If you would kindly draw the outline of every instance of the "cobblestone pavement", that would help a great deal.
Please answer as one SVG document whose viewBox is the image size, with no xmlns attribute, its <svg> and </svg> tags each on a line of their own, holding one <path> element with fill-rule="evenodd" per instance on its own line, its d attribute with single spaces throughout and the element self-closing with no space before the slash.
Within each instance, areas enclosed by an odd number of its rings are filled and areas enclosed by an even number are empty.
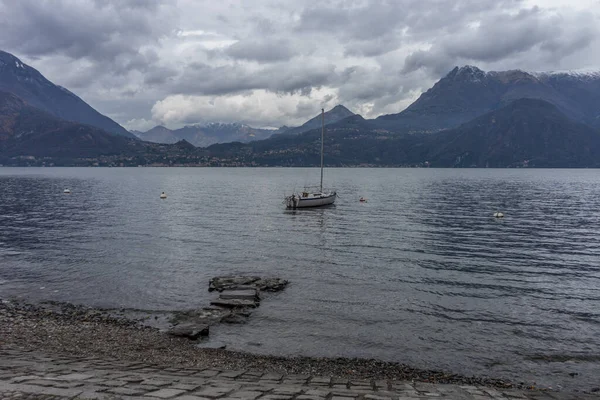
<svg viewBox="0 0 600 400">
<path fill-rule="evenodd" d="M 41 399 L 45 400 L 71 398 L 80 399 L 146 399 L 150 400 L 171 399 L 184 400 L 221 399 L 298 400 L 364 400 L 454 399 L 464 400 L 507 399 L 551 400 L 556 399 L 596 399 L 600 397 L 587 394 L 494 389 L 485 387 L 433 384 L 414 382 L 352 380 L 318 376 L 294 375 L 285 376 L 257 371 L 237 371 L 194 368 L 196 369 L 161 368 L 156 365 L 91 358 L 61 357 L 47 355 L 36 352 L 0 348 L 0 399 Z"/>
</svg>

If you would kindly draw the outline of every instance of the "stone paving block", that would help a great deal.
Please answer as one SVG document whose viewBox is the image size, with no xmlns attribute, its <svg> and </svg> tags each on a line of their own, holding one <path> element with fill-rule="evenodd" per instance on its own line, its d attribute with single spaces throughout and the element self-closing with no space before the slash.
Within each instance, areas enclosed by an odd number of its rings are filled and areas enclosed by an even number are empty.
<svg viewBox="0 0 600 400">
<path fill-rule="evenodd" d="M 256 391 L 265 393 L 270 391 L 274 389 L 277 385 L 263 384 L 259 385 L 257 384 L 254 384 L 250 385 L 244 385 L 238 390 L 251 391 Z"/>
<path fill-rule="evenodd" d="M 182 394 L 186 392 L 184 390 L 170 389 L 160 389 L 160 390 L 153 392 L 147 393 L 146 395 L 151 397 L 155 397 L 163 399 L 165 399 L 177 396 Z"/>
<path fill-rule="evenodd" d="M 228 395 L 229 398 L 254 400 L 263 395 L 263 393 L 258 391 L 238 391 Z"/>
<path fill-rule="evenodd" d="M 129 377 L 125 377 L 118 379 L 129 383 L 136 383 L 141 382 L 145 380 L 145 378 L 141 376 L 127 376 Z"/>
<path fill-rule="evenodd" d="M 330 398 L 332 399 L 330 400 L 353 400 L 357 397 L 347 397 L 343 396 L 345 397 L 339 396 L 334 396 Z"/>
<path fill-rule="evenodd" d="M 47 387 L 68 388 L 78 387 L 79 386 L 83 386 L 83 382 L 68 382 L 64 381 L 46 380 L 38 379 L 40 380 L 32 380 L 27 382 L 27 384 L 29 384 Z"/>
<path fill-rule="evenodd" d="M 130 396 L 142 395 L 142 394 L 146 393 L 146 391 L 138 389 L 122 387 L 119 387 L 115 388 L 111 388 L 107 390 L 106 391 L 106 392 L 116 394 L 118 394 Z"/>
<path fill-rule="evenodd" d="M 347 385 L 346 384 L 338 383 L 340 384 L 335 384 L 331 385 L 332 388 L 337 389 L 343 389 L 347 388 Z"/>
<path fill-rule="evenodd" d="M 353 386 L 365 386 L 372 387 L 372 382 L 369 380 L 363 380 L 355 379 L 351 379 L 350 381 L 350 385 Z"/>
<path fill-rule="evenodd" d="M 293 398 L 293 396 L 280 394 L 269 394 L 260 398 L 260 400 L 289 400 Z"/>
<path fill-rule="evenodd" d="M 60 375 L 56 377 L 56 379 L 63 380 L 77 380 L 79 381 L 89 379 L 95 376 L 90 374 L 75 373 L 71 373 L 73 374 Z"/>
<path fill-rule="evenodd" d="M 303 392 L 302 388 L 291 386 L 279 386 L 273 389 L 274 394 L 292 395 L 296 395 L 304 393 Z"/>
<path fill-rule="evenodd" d="M 91 400 L 95 400 L 114 399 L 115 395 L 110 393 L 106 393 L 93 391 L 87 391 L 87 390 L 83 392 L 76 398 L 80 399 Z"/>
<path fill-rule="evenodd" d="M 503 393 L 504 397 L 508 398 L 509 399 L 527 399 L 523 393 L 513 390 L 509 391 L 505 390 Z"/>
<path fill-rule="evenodd" d="M 367 400 L 392 400 L 392 397 L 381 396 L 370 394 L 368 394 L 364 396 L 364 399 Z"/>
<path fill-rule="evenodd" d="M 331 393 L 331 391 L 322 389 L 309 389 L 311 390 L 307 390 L 304 394 L 305 395 L 316 397 L 326 397 L 330 395 Z"/>
<path fill-rule="evenodd" d="M 266 375 L 262 372 L 256 371 L 248 371 L 243 375 L 246 375 L 258 377 L 263 377 L 261 376 Z"/>
<path fill-rule="evenodd" d="M 332 377 L 331 382 L 334 385 L 339 385 L 341 384 L 346 385 L 349 383 L 349 379 L 347 378 Z"/>
<path fill-rule="evenodd" d="M 301 380 L 297 379 L 283 379 L 282 383 L 286 385 L 303 385 L 307 383 L 308 379 Z"/>
<path fill-rule="evenodd" d="M 82 390 L 72 389 L 66 389 L 50 387 L 43 387 L 31 385 L 19 384 L 12 385 L 11 384 L 13 391 L 38 394 L 65 397 L 71 398 L 77 396 L 83 392 Z M 6 385 L 0 385 L 0 390 L 6 390 Z"/>
<path fill-rule="evenodd" d="M 115 387 L 119 387 L 123 386 L 127 384 L 128 383 L 124 381 L 114 380 L 103 380 L 105 381 L 97 382 L 97 384 L 105 386 Z"/>
<path fill-rule="evenodd" d="M 285 379 L 295 379 L 304 380 L 310 378 L 310 375 L 300 374 L 290 374 L 285 376 Z"/>
<path fill-rule="evenodd" d="M 234 379 L 244 374 L 247 371 L 225 371 L 227 372 L 223 372 L 218 375 L 218 378 L 227 378 Z"/>
<path fill-rule="evenodd" d="M 331 378 L 329 377 L 323 377 L 315 376 L 317 377 L 312 377 L 309 382 L 312 385 L 329 385 L 331 382 Z"/>
<path fill-rule="evenodd" d="M 193 391 L 197 389 L 202 385 L 198 384 L 191 384 L 181 383 L 177 383 L 172 385 L 168 388 L 175 389 L 189 391 Z"/>
<path fill-rule="evenodd" d="M 90 383 L 99 384 L 108 380 L 104 378 L 92 378 L 87 380 L 86 379 L 86 383 Z"/>
<path fill-rule="evenodd" d="M 234 389 L 229 388 L 217 387 L 213 387 L 207 386 L 191 395 L 210 398 L 212 399 L 220 397 L 225 395 L 233 391 Z"/>
<path fill-rule="evenodd" d="M 167 386 L 173 384 L 173 382 L 172 381 L 153 379 L 146 379 L 142 381 L 141 384 L 145 385 L 149 385 L 158 387 Z"/>
<path fill-rule="evenodd" d="M 386 390 L 389 388 L 389 384 L 391 384 L 386 380 L 376 380 L 375 382 L 374 380 L 373 386 L 377 389 L 382 390 Z"/>
<path fill-rule="evenodd" d="M 236 390 L 240 390 L 242 386 L 241 384 L 232 381 L 226 380 L 222 380 L 224 381 L 218 381 L 210 382 L 204 387 L 210 387 L 222 390 L 232 391 Z"/>
<path fill-rule="evenodd" d="M 27 375 L 25 376 L 18 376 L 11 379 L 11 382 L 16 383 L 20 383 L 31 380 L 38 379 L 42 379 L 42 377 L 35 375 Z"/>
<path fill-rule="evenodd" d="M 270 381 L 279 381 L 283 378 L 283 374 L 267 373 L 262 376 L 260 380 L 263 381 L 267 380 Z"/>
<path fill-rule="evenodd" d="M 205 370 L 198 373 L 195 373 L 194 376 L 210 378 L 211 377 L 217 376 L 221 371 L 215 370 Z"/>
<path fill-rule="evenodd" d="M 183 395 L 185 396 L 181 396 L 177 397 L 177 400 L 213 400 L 205 397 L 199 397 L 191 395 Z"/>
<path fill-rule="evenodd" d="M 55 382 L 54 381 L 39 379 L 34 379 L 32 380 L 28 380 L 25 384 L 32 385 L 48 387 L 52 387 Z"/>
</svg>

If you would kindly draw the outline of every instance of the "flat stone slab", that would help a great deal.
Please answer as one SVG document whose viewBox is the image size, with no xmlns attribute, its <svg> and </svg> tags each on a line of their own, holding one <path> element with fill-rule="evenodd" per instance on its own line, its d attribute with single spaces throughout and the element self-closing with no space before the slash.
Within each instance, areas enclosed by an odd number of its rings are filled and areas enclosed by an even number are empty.
<svg viewBox="0 0 600 400">
<path fill-rule="evenodd" d="M 244 290 L 225 290 L 220 293 L 219 299 L 227 300 L 232 299 L 237 299 L 254 301 L 258 301 L 260 300 L 256 289 L 246 289 Z"/>
<path fill-rule="evenodd" d="M 260 279 L 260 277 L 254 276 L 230 276 L 228 277 L 218 277 L 212 278 L 209 282 L 209 291 L 215 291 L 213 290 L 221 291 L 229 289 L 236 289 L 240 286 L 249 286 Z"/>
<path fill-rule="evenodd" d="M 160 390 L 153 392 L 147 393 L 146 395 L 148 396 L 160 398 L 165 399 L 177 396 L 186 392 L 184 390 L 172 389 L 160 389 Z"/>
<path fill-rule="evenodd" d="M 229 308 L 241 308 L 245 307 L 254 308 L 258 306 L 256 302 L 252 300 L 234 299 L 216 299 L 218 300 L 211 301 L 211 305 L 214 305 Z"/>
<path fill-rule="evenodd" d="M 212 278 L 209 282 L 209 291 L 213 291 L 216 290 L 220 292 L 227 290 L 245 290 L 252 288 L 262 291 L 275 292 L 283 290 L 289 282 L 286 280 L 278 278 L 262 278 L 255 276 L 226 276 L 224 277 L 218 277 Z"/>
</svg>

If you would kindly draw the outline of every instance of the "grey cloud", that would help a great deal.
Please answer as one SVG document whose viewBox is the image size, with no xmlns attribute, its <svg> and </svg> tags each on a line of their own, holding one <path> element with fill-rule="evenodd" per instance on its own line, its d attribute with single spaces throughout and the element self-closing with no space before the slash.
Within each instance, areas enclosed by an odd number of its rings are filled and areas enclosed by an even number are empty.
<svg viewBox="0 0 600 400">
<path fill-rule="evenodd" d="M 275 93 L 292 93 L 302 99 L 297 113 L 304 113 L 315 101 L 315 89 L 326 87 L 318 96 L 335 96 L 336 100 L 356 110 L 369 110 L 371 117 L 381 113 L 396 112 L 456 65 L 471 63 L 485 69 L 525 68 L 541 70 L 595 66 L 600 62 L 600 36 L 597 12 L 578 12 L 574 4 L 570 9 L 524 8 L 525 0 L 335 0 L 316 3 L 310 0 L 297 0 L 293 3 L 256 0 L 250 4 L 188 0 L 0 0 L 0 47 L 21 57 L 57 83 L 74 90 L 93 105 L 121 122 L 150 117 L 152 105 L 174 94 L 220 96 L 244 93 L 251 97 L 258 88 Z"/>
<path fill-rule="evenodd" d="M 479 21 L 480 25 L 475 29 L 467 27 L 451 36 L 438 37 L 429 50 L 418 50 L 409 55 L 405 60 L 403 72 L 410 72 L 422 68 L 427 68 L 435 75 L 457 64 L 468 63 L 491 63 L 510 58 L 520 53 L 536 51 L 538 59 L 545 57 L 544 52 L 551 53 L 551 58 L 556 62 L 566 55 L 585 47 L 598 37 L 599 31 L 596 20 L 592 17 L 583 14 L 576 16 L 575 20 L 585 25 L 576 27 L 574 32 L 569 32 L 562 27 L 571 25 L 559 22 L 556 16 L 550 15 L 536 7 L 513 14 L 502 12 L 484 16 Z"/>
<path fill-rule="evenodd" d="M 268 40 L 263 40 L 249 39 L 236 42 L 223 51 L 226 55 L 235 59 L 249 60 L 261 62 L 272 62 L 288 60 L 295 56 L 290 41 L 282 39 Z"/>
<path fill-rule="evenodd" d="M 153 68 L 144 75 L 144 83 L 151 86 L 160 85 L 166 82 L 171 78 L 172 78 L 178 74 L 178 71 L 172 68 L 158 66 L 158 67 Z"/>
<path fill-rule="evenodd" d="M 97 0 L 93 2 L 69 0 L 58 0 L 50 2 L 31 0 L 20 0 L 16 2 L 9 0 L 0 0 L 3 10 L 0 16 L 3 34 L 0 38 L 0 46 L 31 57 L 55 54 L 61 54 L 75 59 L 87 57 L 96 61 L 105 63 L 124 56 L 139 56 L 139 47 L 154 42 L 169 31 L 170 27 L 168 9 L 160 8 L 166 2 L 154 0 L 149 1 L 133 0 L 122 1 L 110 0 Z M 159 10 L 164 17 L 155 16 Z"/>
<path fill-rule="evenodd" d="M 172 93 L 202 95 L 221 95 L 241 92 L 256 89 L 264 89 L 272 92 L 289 93 L 298 93 L 302 90 L 305 95 L 311 88 L 322 86 L 333 80 L 335 73 L 335 68 L 333 64 L 323 65 L 312 65 L 301 63 L 290 65 L 282 65 L 278 64 L 265 66 L 257 70 L 252 70 L 241 64 L 214 67 L 207 64 L 197 63 L 188 66 L 172 88 Z"/>
</svg>

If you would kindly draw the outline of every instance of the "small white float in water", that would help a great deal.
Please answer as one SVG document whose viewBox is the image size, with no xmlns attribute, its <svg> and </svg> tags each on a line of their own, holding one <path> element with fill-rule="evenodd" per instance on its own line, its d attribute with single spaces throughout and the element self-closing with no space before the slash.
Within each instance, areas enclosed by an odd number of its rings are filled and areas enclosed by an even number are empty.
<svg viewBox="0 0 600 400">
<path fill-rule="evenodd" d="M 496 218 L 503 218 L 504 216 L 504 214 L 500 212 L 496 212 L 492 215 Z"/>
<path fill-rule="evenodd" d="M 66 194 L 71 194 L 71 193 L 70 189 L 64 189 L 63 193 Z"/>
<path fill-rule="evenodd" d="M 167 197 L 168 196 L 164 193 L 166 192 L 162 192 L 160 196 L 161 199 L 166 199 Z"/>
</svg>

